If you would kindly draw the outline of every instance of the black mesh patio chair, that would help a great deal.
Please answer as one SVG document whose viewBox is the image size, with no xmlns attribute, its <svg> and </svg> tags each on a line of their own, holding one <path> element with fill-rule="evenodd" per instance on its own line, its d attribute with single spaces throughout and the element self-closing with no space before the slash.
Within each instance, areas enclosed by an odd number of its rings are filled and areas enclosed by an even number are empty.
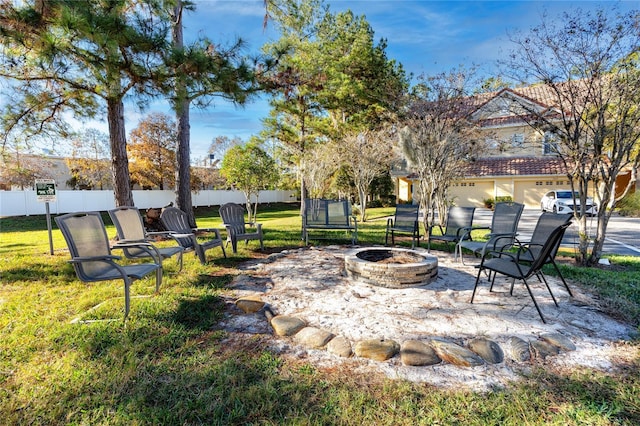
<svg viewBox="0 0 640 426">
<path fill-rule="evenodd" d="M 147 232 L 144 226 L 143 220 L 138 209 L 134 207 L 123 206 L 108 211 L 110 217 L 116 229 L 118 239 L 117 243 L 113 245 L 113 248 L 121 248 L 126 258 L 135 259 L 149 257 L 149 252 L 139 247 L 131 247 L 129 243 L 137 243 L 151 246 L 161 259 L 168 259 L 176 254 L 180 272 L 183 266 L 183 254 L 184 248 L 179 245 L 167 247 L 158 247 L 153 243 L 152 236 L 159 236 L 171 237 L 171 232 Z"/>
<path fill-rule="evenodd" d="M 391 235 L 391 244 L 395 246 L 395 235 L 398 234 L 410 235 L 412 239 L 412 248 L 419 244 L 420 237 L 419 218 L 419 204 L 397 204 L 394 217 L 387 220 L 385 239 L 385 245 L 388 245 L 389 235 Z"/>
<path fill-rule="evenodd" d="M 100 214 L 96 212 L 87 212 L 85 213 L 71 213 L 56 217 L 55 220 L 65 239 L 71 256 L 70 262 L 73 266 L 77 276 L 82 282 L 96 282 L 122 279 L 124 283 L 125 297 L 125 308 L 124 319 L 126 320 L 130 310 L 130 287 L 132 282 L 154 272 L 156 273 L 156 292 L 158 292 L 162 281 L 162 269 L 159 257 L 147 244 L 129 243 L 130 248 L 138 247 L 142 250 L 148 250 L 148 256 L 153 262 L 123 265 L 115 262 L 121 258 L 112 254 L 106 230 Z"/>
<path fill-rule="evenodd" d="M 245 208 L 240 205 L 233 203 L 226 203 L 220 207 L 219 212 L 227 232 L 227 238 L 226 240 L 227 246 L 231 241 L 233 253 L 237 253 L 237 242 L 244 240 L 247 245 L 250 240 L 259 240 L 261 250 L 264 250 L 262 227 L 262 223 L 252 222 L 245 222 Z"/>
<path fill-rule="evenodd" d="M 214 228 L 192 228 L 189 224 L 187 216 L 184 212 L 175 207 L 165 207 L 160 216 L 160 220 L 164 228 L 171 233 L 171 236 L 186 250 L 193 250 L 202 264 L 206 264 L 206 250 L 216 247 L 220 247 L 226 259 L 226 254 L 219 230 Z"/>
<path fill-rule="evenodd" d="M 490 227 L 486 227 L 468 228 L 456 245 L 456 249 L 464 265 L 464 259 L 462 249 L 470 250 L 476 257 L 482 257 L 487 250 L 498 250 L 502 247 L 511 245 L 515 241 L 518 224 L 525 205 L 518 203 L 505 203 L 496 203 L 492 219 L 492 223 Z M 472 241 L 471 232 L 480 229 L 491 231 L 485 235 L 486 241 Z"/>
<path fill-rule="evenodd" d="M 551 232 L 558 226 L 570 225 L 572 218 L 572 214 L 557 214 L 544 211 L 538 219 L 530 240 L 528 243 L 530 246 L 530 251 L 523 252 L 519 259 L 524 262 L 528 261 L 533 262 L 534 258 L 530 255 L 539 251 Z M 551 264 L 554 268 L 570 296 L 574 296 L 569 287 L 555 261 L 555 258 L 562 239 L 559 239 L 547 258 L 544 264 Z"/>
<path fill-rule="evenodd" d="M 552 253 L 557 252 L 557 248 L 570 222 L 566 222 L 549 230 L 545 228 L 543 233 L 547 236 L 542 243 L 521 243 L 516 240 L 514 246 L 515 252 L 489 250 L 484 253 L 480 264 L 470 303 L 473 303 L 482 272 L 488 272 L 490 283 L 491 281 L 490 291 L 493 290 L 496 274 L 500 274 L 523 281 L 539 315 L 543 322 L 547 323 L 535 298 L 527 280 L 534 275 L 543 281 L 553 300 L 554 304 L 559 306 L 545 277 L 541 270 L 544 265 L 553 259 Z M 513 294 L 513 282 L 509 293 Z"/>
<path fill-rule="evenodd" d="M 468 230 L 472 228 L 473 216 L 475 211 L 475 207 L 465 207 L 453 206 L 448 209 L 444 231 L 441 225 L 430 225 L 427 237 L 428 242 L 427 247 L 430 251 L 431 241 L 444 241 L 448 249 L 450 243 L 454 243 L 454 250 L 456 245 L 464 237 L 469 238 Z M 433 234 L 434 227 L 439 229 L 439 234 Z"/>
</svg>

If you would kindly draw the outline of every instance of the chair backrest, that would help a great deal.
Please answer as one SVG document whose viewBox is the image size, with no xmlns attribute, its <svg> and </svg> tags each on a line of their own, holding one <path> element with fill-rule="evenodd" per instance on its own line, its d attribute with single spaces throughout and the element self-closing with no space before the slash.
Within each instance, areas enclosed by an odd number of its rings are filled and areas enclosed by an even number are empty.
<svg viewBox="0 0 640 426">
<path fill-rule="evenodd" d="M 146 234 L 142 217 L 137 208 L 124 206 L 107 211 L 116 229 L 118 239 L 125 240 L 144 241 L 146 237 Z M 145 250 L 138 248 L 124 248 L 123 251 L 127 257 L 134 257 L 142 255 L 148 255 Z"/>
<path fill-rule="evenodd" d="M 531 244 L 543 245 L 546 241 L 551 233 L 558 227 L 566 225 L 569 226 L 572 219 L 572 214 L 557 214 L 549 212 L 543 212 L 537 222 L 531 237 Z M 550 253 L 551 258 L 555 257 L 560 244 L 562 240 L 558 240 L 556 245 Z"/>
<path fill-rule="evenodd" d="M 309 199 L 305 199 L 305 208 L 304 217 L 306 225 L 317 226 L 329 226 L 333 225 L 344 226 L 350 226 L 351 206 L 348 200 Z"/>
<path fill-rule="evenodd" d="M 142 218 L 137 208 L 133 207 L 119 207 L 108 211 L 110 217 L 116 229 L 117 235 L 119 239 L 128 240 L 145 240 L 146 235 Z"/>
<path fill-rule="evenodd" d="M 516 232 L 520 218 L 524 208 L 524 205 L 519 203 L 510 203 L 502 202 L 495 204 L 491 228 L 491 232 L 495 234 L 507 234 Z"/>
<path fill-rule="evenodd" d="M 449 208 L 447 215 L 447 219 L 445 231 L 444 235 L 454 236 L 458 236 L 458 230 L 462 228 L 470 228 L 472 225 L 475 207 L 465 207 L 453 206 Z"/>
<path fill-rule="evenodd" d="M 556 251 L 565 232 L 571 222 L 567 222 L 555 227 L 549 232 L 544 242 L 538 243 L 537 249 L 529 250 L 532 257 L 530 268 L 526 276 L 531 276 L 541 269 L 552 257 L 552 252 Z"/>
<path fill-rule="evenodd" d="M 108 256 L 111 254 L 109 242 L 105 227 L 100 214 L 96 212 L 87 212 L 85 213 L 71 213 L 56 217 L 55 220 L 65 239 L 72 258 L 99 256 Z M 72 263 L 78 277 L 81 281 L 93 281 L 104 272 L 112 270 L 113 267 L 103 262 L 86 262 Z"/>
<path fill-rule="evenodd" d="M 187 215 L 182 211 L 175 207 L 167 207 L 162 210 L 160 217 L 160 221 L 167 230 L 175 233 L 192 234 L 193 231 L 188 221 Z M 182 247 L 189 248 L 193 247 L 193 241 L 191 237 L 175 238 Z"/>
<path fill-rule="evenodd" d="M 244 218 L 245 212 L 245 208 L 237 204 L 233 203 L 226 203 L 220 207 L 219 212 L 225 226 L 232 232 L 236 234 L 241 234 L 245 232 L 245 222 Z"/>
<path fill-rule="evenodd" d="M 405 228 L 410 230 L 415 228 L 419 215 L 419 204 L 398 204 L 396 207 L 394 223 L 394 228 Z"/>
</svg>

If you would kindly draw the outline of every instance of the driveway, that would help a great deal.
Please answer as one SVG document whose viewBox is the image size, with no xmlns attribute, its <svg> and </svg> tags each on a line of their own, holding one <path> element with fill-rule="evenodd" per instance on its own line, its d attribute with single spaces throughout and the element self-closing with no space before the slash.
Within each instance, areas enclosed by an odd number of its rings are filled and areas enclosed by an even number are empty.
<svg viewBox="0 0 640 426">
<path fill-rule="evenodd" d="M 622 217 L 615 214 L 610 219 L 607 229 L 607 233 L 603 250 L 604 254 L 613 254 L 631 256 L 640 256 L 640 219 L 636 218 Z M 523 240 L 530 236 L 541 213 L 538 209 L 525 209 L 520 219 L 518 231 Z M 568 229 L 562 241 L 562 247 L 577 249 L 578 241 L 577 225 L 574 223 Z M 474 224 L 479 226 L 484 225 L 488 226 L 491 224 L 492 212 L 490 209 L 479 208 L 475 210 L 474 220 Z M 588 223 L 590 235 L 595 234 L 596 218 L 588 218 Z"/>
</svg>

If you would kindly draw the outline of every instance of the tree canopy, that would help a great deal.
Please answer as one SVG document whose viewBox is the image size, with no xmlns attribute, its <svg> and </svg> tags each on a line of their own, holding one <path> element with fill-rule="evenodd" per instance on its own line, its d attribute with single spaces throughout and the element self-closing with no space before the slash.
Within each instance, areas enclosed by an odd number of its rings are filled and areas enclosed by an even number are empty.
<svg viewBox="0 0 640 426">
<path fill-rule="evenodd" d="M 227 151 L 223 159 L 220 171 L 221 175 L 226 178 L 227 182 L 235 188 L 243 192 L 246 199 L 246 205 L 249 216 L 249 222 L 256 216 L 259 193 L 260 190 L 267 189 L 273 186 L 277 182 L 278 176 L 276 165 L 274 160 L 254 141 L 242 145 L 235 145 Z M 252 201 L 254 202 L 252 209 Z"/>
<path fill-rule="evenodd" d="M 282 0 L 269 5 L 268 9 L 281 35 L 279 40 L 264 47 L 267 52 L 287 52 L 281 58 L 274 72 L 270 73 L 267 82 L 274 96 L 271 102 L 272 109 L 269 118 L 265 120 L 265 137 L 272 138 L 287 146 L 289 157 L 299 171 L 302 199 L 307 196 L 307 177 L 308 171 L 304 167 L 314 144 L 340 141 L 348 132 L 379 128 L 399 111 L 408 83 L 402 66 L 388 59 L 385 52 L 387 42 L 383 40 L 376 44 L 373 39 L 373 31 L 364 17 L 356 17 L 350 11 L 334 14 L 329 11 L 329 7 L 319 0 Z"/>
<path fill-rule="evenodd" d="M 541 82 L 550 94 L 550 108 L 542 112 L 525 107 L 524 119 L 535 128 L 555 134 L 557 138 L 557 153 L 565 163 L 571 185 L 580 193 L 579 208 L 575 215 L 579 225 L 579 258 L 583 265 L 596 265 L 601 255 L 608 221 L 616 202 L 615 191 L 616 180 L 621 171 L 630 169 L 632 177 L 624 194 L 636 180 L 640 157 L 640 79 L 639 53 L 640 49 L 640 32 L 638 26 L 640 11 L 634 10 L 622 14 L 601 9 L 593 13 L 579 9 L 563 14 L 559 20 L 545 19 L 526 34 L 516 34 L 511 38 L 517 47 L 503 65 L 513 76 L 524 82 Z M 599 200 L 598 221 L 592 247 L 587 228 L 586 201 L 590 186 L 596 188 Z"/>
</svg>

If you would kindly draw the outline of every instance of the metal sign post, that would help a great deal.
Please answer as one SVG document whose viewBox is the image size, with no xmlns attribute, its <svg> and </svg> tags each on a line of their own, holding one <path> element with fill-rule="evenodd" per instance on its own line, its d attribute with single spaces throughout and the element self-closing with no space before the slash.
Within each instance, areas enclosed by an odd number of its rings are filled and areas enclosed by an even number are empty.
<svg viewBox="0 0 640 426">
<path fill-rule="evenodd" d="M 35 184 L 37 199 L 38 202 L 45 202 L 47 226 L 49 239 L 50 253 L 52 256 L 54 253 L 52 235 L 52 229 L 50 213 L 49 202 L 56 202 L 56 190 L 55 181 L 52 179 L 36 179 Z"/>
</svg>

